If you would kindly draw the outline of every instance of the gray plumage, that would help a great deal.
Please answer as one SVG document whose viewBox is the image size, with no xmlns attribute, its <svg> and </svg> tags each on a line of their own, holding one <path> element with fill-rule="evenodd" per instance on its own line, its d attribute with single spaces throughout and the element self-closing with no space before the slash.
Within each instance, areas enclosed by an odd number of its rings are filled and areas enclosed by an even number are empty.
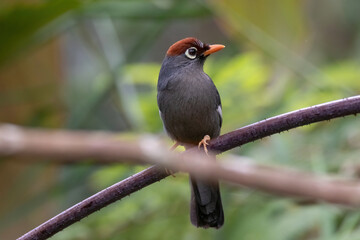
<svg viewBox="0 0 360 240">
<path fill-rule="evenodd" d="M 170 48 L 167 55 L 164 60 L 160 71 L 157 90 L 158 90 L 157 100 L 161 118 L 163 122 L 164 128 L 169 136 L 174 140 L 185 146 L 196 145 L 207 135 L 213 138 L 219 136 L 222 123 L 220 96 L 214 84 L 210 78 L 203 70 L 203 66 L 206 56 L 201 55 L 210 47 L 198 41 L 193 41 L 193 46 L 197 48 L 197 55 L 195 59 L 190 59 L 183 53 L 175 55 L 169 55 Z M 196 226 L 206 228 L 211 227 L 220 228 L 223 224 L 224 218 L 218 182 L 209 183 L 197 179 L 191 175 L 191 186 L 192 190 L 190 215 L 192 223 Z M 191 38 L 189 41 L 191 47 Z"/>
<path fill-rule="evenodd" d="M 196 144 L 203 139 L 204 135 L 209 135 L 211 138 L 219 136 L 222 122 L 222 118 L 217 110 L 221 103 L 219 94 L 214 84 L 208 75 L 202 71 L 203 59 L 186 65 L 184 64 L 174 68 L 174 62 L 176 62 L 176 57 L 166 57 L 160 71 L 159 80 L 162 79 L 165 81 L 159 81 L 158 86 L 158 105 L 164 125 L 166 131 L 172 139 L 184 143 Z"/>
</svg>

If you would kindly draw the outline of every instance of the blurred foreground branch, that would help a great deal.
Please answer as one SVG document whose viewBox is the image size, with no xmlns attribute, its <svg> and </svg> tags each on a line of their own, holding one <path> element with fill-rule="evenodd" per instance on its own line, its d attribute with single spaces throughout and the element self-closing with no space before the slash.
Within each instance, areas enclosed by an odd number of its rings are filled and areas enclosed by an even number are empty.
<svg viewBox="0 0 360 240">
<path fill-rule="evenodd" d="M 102 132 L 90 132 L 30 130 L 10 125 L 4 124 L 0 126 L 0 156 L 12 155 L 15 156 L 38 157 L 47 157 L 52 159 L 62 161 L 78 161 L 86 159 L 96 159 L 97 162 L 116 162 L 128 160 L 131 161 L 136 161 L 143 158 L 138 153 L 140 150 L 142 143 L 135 145 L 126 140 L 119 139 L 120 135 Z M 345 116 L 360 113 L 360 96 L 356 96 L 339 100 L 306 108 L 280 115 L 261 121 L 222 135 L 215 139 L 211 140 L 208 149 L 218 153 L 220 153 L 253 141 L 301 126 L 307 125 L 313 123 Z"/>
<path fill-rule="evenodd" d="M 144 138 L 141 142 L 133 143 L 117 140 L 116 135 L 101 133 L 77 133 L 61 131 L 26 130 L 12 126 L 5 125 L 0 127 L 0 155 L 8 155 L 44 157 L 73 160 L 71 159 L 92 158 L 100 159 L 106 162 L 118 162 L 122 159 L 129 161 L 159 163 L 171 168 L 196 174 L 205 178 L 219 178 L 231 182 L 273 193 L 291 195 L 304 197 L 352 206 L 360 206 L 360 184 L 352 181 L 326 179 L 304 173 L 259 166 L 245 162 L 229 163 L 221 164 L 205 160 L 193 149 L 182 155 L 174 154 L 164 151 L 164 146 L 152 138 Z M 360 113 L 360 96 L 353 97 L 323 104 L 274 117 L 248 126 L 223 135 L 211 141 L 210 149 L 219 153 L 244 144 L 285 130 L 312 123 L 353 114 Z M 45 239 L 51 236 L 77 221 L 109 204 L 168 176 L 161 167 L 151 167 L 98 193 L 63 212 L 24 235 L 18 239 Z"/>
</svg>

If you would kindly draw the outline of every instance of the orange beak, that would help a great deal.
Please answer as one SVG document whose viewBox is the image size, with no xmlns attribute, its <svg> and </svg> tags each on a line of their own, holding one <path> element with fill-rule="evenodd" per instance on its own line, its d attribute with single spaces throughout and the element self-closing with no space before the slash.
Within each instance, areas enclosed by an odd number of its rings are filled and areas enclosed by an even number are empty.
<svg viewBox="0 0 360 240">
<path fill-rule="evenodd" d="M 209 45 L 210 49 L 209 49 L 202 54 L 205 56 L 207 56 L 211 54 L 221 50 L 221 49 L 225 48 L 225 46 L 220 44 L 212 44 L 214 45 Z"/>
</svg>

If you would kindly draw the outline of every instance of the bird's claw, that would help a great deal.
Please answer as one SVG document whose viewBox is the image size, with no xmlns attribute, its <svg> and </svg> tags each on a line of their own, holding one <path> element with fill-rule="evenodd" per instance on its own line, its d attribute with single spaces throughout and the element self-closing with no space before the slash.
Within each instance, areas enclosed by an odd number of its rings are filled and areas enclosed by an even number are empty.
<svg viewBox="0 0 360 240">
<path fill-rule="evenodd" d="M 205 135 L 203 139 L 199 142 L 198 147 L 199 150 L 202 144 L 203 145 L 205 153 L 206 153 L 207 156 L 208 154 L 207 145 L 208 145 L 210 144 L 206 141 L 210 141 L 210 139 L 211 139 L 209 135 Z"/>
</svg>

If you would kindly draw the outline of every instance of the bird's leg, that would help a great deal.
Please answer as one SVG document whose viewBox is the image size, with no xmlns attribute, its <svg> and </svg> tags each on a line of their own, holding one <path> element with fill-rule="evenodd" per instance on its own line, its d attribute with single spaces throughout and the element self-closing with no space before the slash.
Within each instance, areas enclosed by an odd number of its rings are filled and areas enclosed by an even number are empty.
<svg viewBox="0 0 360 240">
<path fill-rule="evenodd" d="M 174 172 L 171 170 L 167 168 L 165 168 L 165 171 L 167 174 L 172 176 L 175 177 Z M 170 149 L 171 152 L 175 150 L 180 144 L 180 143 L 176 141 L 175 143 Z"/>
<path fill-rule="evenodd" d="M 203 139 L 199 142 L 198 147 L 199 150 L 202 144 L 203 145 L 205 153 L 206 153 L 207 156 L 208 154 L 207 145 L 208 145 L 210 144 L 206 141 L 210 141 L 210 139 L 211 139 L 209 135 L 205 135 Z"/>
<path fill-rule="evenodd" d="M 174 145 L 170 148 L 170 151 L 174 151 L 180 144 L 180 143 L 176 141 Z"/>
</svg>

